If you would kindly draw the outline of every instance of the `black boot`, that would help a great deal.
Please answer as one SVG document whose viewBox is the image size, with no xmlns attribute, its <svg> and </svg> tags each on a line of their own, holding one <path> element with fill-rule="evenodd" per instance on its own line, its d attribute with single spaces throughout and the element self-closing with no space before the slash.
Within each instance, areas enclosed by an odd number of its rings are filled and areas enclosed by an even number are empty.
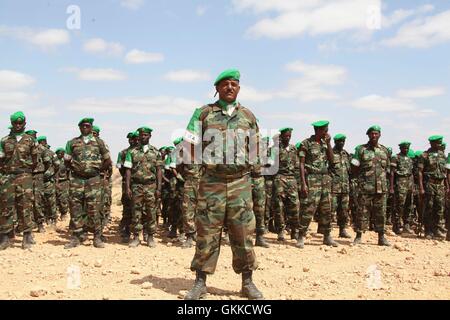
<svg viewBox="0 0 450 320">
<path fill-rule="evenodd" d="M 147 238 L 147 242 L 146 240 L 148 247 L 150 247 L 152 248 L 156 246 L 153 236 L 154 235 L 148 235 Z"/>
<path fill-rule="evenodd" d="M 242 275 L 242 290 L 241 292 L 244 297 L 246 297 L 250 300 L 259 300 L 263 299 L 263 295 L 262 294 L 257 288 L 255 284 L 253 283 L 252 278 L 252 271 L 247 271 L 249 272 L 243 272 Z"/>
<path fill-rule="evenodd" d="M 446 235 L 444 233 L 443 234 L 441 230 L 437 229 L 436 230 L 433 235 L 433 239 L 440 240 L 441 240 L 445 239 Z"/>
<path fill-rule="evenodd" d="M 278 233 L 277 241 L 285 241 L 284 230 L 282 230 L 279 232 Z"/>
<path fill-rule="evenodd" d="M 10 242 L 8 234 L 0 234 L 0 251 L 7 249 L 10 245 Z"/>
<path fill-rule="evenodd" d="M 93 243 L 94 247 L 99 248 L 105 248 L 105 245 L 103 241 L 102 240 L 102 233 L 101 231 L 97 231 L 96 233 L 95 231 Z"/>
<path fill-rule="evenodd" d="M 352 237 L 347 233 L 347 232 L 345 227 L 339 227 L 339 238 L 346 238 L 348 239 Z"/>
<path fill-rule="evenodd" d="M 207 293 L 206 282 L 206 278 L 207 276 L 205 272 L 201 271 L 197 271 L 196 274 L 196 278 L 193 286 L 191 290 L 185 295 L 184 299 L 187 300 L 198 300 Z"/>
<path fill-rule="evenodd" d="M 65 245 L 64 248 L 65 249 L 69 249 L 74 248 L 80 245 L 81 243 L 78 235 L 77 234 L 73 234 L 71 237 L 70 242 Z"/>
<path fill-rule="evenodd" d="M 362 234 L 361 232 L 357 232 L 356 236 L 353 242 L 354 245 L 357 245 L 362 243 Z"/>
<path fill-rule="evenodd" d="M 194 238 L 192 234 L 188 234 L 187 233 L 186 238 L 185 242 L 182 245 L 181 247 L 184 248 L 191 248 L 194 244 L 193 245 L 194 239 Z"/>
<path fill-rule="evenodd" d="M 134 248 L 140 245 L 140 243 L 139 234 L 134 234 L 133 237 L 132 241 L 131 239 L 128 246 L 132 248 Z"/>
<path fill-rule="evenodd" d="M 328 246 L 337 247 L 338 247 L 338 243 L 334 241 L 334 240 L 329 232 L 328 232 L 324 234 L 323 243 L 324 244 Z"/>
<path fill-rule="evenodd" d="M 378 235 L 378 245 L 381 246 L 390 246 L 390 244 L 386 238 L 385 239 L 384 232 L 379 232 Z"/>
<path fill-rule="evenodd" d="M 409 234 L 413 234 L 413 233 L 412 229 L 411 229 L 409 224 L 405 224 L 403 228 L 403 233 Z"/>
<path fill-rule="evenodd" d="M 24 232 L 23 237 L 22 245 L 22 249 L 28 249 L 32 247 L 33 243 L 32 238 L 30 230 L 29 232 Z"/>
<path fill-rule="evenodd" d="M 267 248 L 269 248 L 269 244 L 267 243 L 262 234 L 258 234 L 256 235 L 255 246 L 257 246 Z"/>
<path fill-rule="evenodd" d="M 45 233 L 45 229 L 43 223 L 39 223 L 41 224 L 38 224 L 38 232 L 41 233 Z"/>
<path fill-rule="evenodd" d="M 304 236 L 300 234 L 299 234 L 296 245 L 294 245 L 298 248 L 303 249 L 304 247 Z"/>
</svg>

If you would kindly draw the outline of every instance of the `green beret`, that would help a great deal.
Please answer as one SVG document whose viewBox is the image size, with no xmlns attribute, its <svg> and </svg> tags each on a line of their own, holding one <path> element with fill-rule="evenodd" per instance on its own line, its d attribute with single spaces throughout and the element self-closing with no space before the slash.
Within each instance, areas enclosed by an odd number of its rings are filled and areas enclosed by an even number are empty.
<svg viewBox="0 0 450 320">
<path fill-rule="evenodd" d="M 223 71 L 217 78 L 214 84 L 215 86 L 219 84 L 222 80 L 231 79 L 239 81 L 240 79 L 240 72 L 236 69 L 228 69 L 224 71 Z"/>
<path fill-rule="evenodd" d="M 411 142 L 407 141 L 402 141 L 399 145 L 400 147 L 405 146 L 410 146 L 411 144 Z"/>
<path fill-rule="evenodd" d="M 166 149 L 167 150 L 171 151 L 175 149 L 175 147 L 173 146 L 167 146 Z"/>
<path fill-rule="evenodd" d="M 142 131 L 146 133 L 150 133 L 154 130 L 152 128 L 145 126 L 143 126 L 139 128 L 138 131 Z"/>
<path fill-rule="evenodd" d="M 293 131 L 293 128 L 287 127 L 283 128 L 282 127 L 279 131 L 281 134 L 286 132 Z"/>
<path fill-rule="evenodd" d="M 127 137 L 127 139 L 133 138 L 134 132 L 129 132 L 126 137 Z"/>
<path fill-rule="evenodd" d="M 414 159 L 416 156 L 416 154 L 411 148 L 408 152 L 407 156 L 412 159 Z"/>
<path fill-rule="evenodd" d="M 37 134 L 37 131 L 35 130 L 29 130 L 25 131 L 25 134 L 29 135 L 33 135 Z"/>
<path fill-rule="evenodd" d="M 334 139 L 335 141 L 344 140 L 347 138 L 346 135 L 342 134 L 339 134 L 335 135 Z"/>
<path fill-rule="evenodd" d="M 60 147 L 61 148 L 57 148 L 56 150 L 56 153 L 63 152 L 65 152 L 65 149 Z"/>
<path fill-rule="evenodd" d="M 390 147 L 387 148 L 387 150 L 390 151 L 388 152 L 392 154 L 393 149 Z"/>
<path fill-rule="evenodd" d="M 38 138 L 37 136 L 37 141 L 40 142 L 45 140 L 46 142 L 47 138 L 46 136 L 39 136 Z"/>
<path fill-rule="evenodd" d="M 183 137 L 180 137 L 176 138 L 173 142 L 173 143 L 175 146 L 182 142 L 183 141 Z"/>
<path fill-rule="evenodd" d="M 78 126 L 79 126 L 84 123 L 88 123 L 92 125 L 94 121 L 94 119 L 92 118 L 84 118 L 80 120 L 78 124 Z"/>
<path fill-rule="evenodd" d="M 313 127 L 317 128 L 324 127 L 328 125 L 329 125 L 330 122 L 326 120 L 320 120 L 322 121 L 317 121 L 311 124 Z"/>
<path fill-rule="evenodd" d="M 431 136 L 429 139 L 430 142 L 439 141 L 444 139 L 444 137 L 440 135 L 433 135 L 435 136 Z"/>
<path fill-rule="evenodd" d="M 295 145 L 296 149 L 299 150 L 301 148 L 302 142 L 297 142 Z"/>
<path fill-rule="evenodd" d="M 443 147 L 446 147 L 447 145 L 444 141 L 442 144 Z"/>
<path fill-rule="evenodd" d="M 13 127 L 14 126 L 10 125 L 8 127 L 9 130 L 13 129 Z"/>
<path fill-rule="evenodd" d="M 374 125 L 372 126 L 367 130 L 366 134 L 368 134 L 372 132 L 373 131 L 377 131 L 381 133 L 381 127 L 378 125 Z"/>
<path fill-rule="evenodd" d="M 93 127 L 93 131 L 99 133 L 100 133 L 101 130 L 99 129 L 101 128 L 95 125 Z"/>
<path fill-rule="evenodd" d="M 132 138 L 133 137 L 134 138 L 138 138 L 139 136 L 139 131 L 134 131 L 133 134 Z"/>
<path fill-rule="evenodd" d="M 19 112 L 16 112 L 10 116 L 10 120 L 11 122 L 15 122 L 19 120 L 20 118 L 23 122 L 25 120 L 25 116 L 23 112 L 21 111 L 17 111 Z"/>
</svg>

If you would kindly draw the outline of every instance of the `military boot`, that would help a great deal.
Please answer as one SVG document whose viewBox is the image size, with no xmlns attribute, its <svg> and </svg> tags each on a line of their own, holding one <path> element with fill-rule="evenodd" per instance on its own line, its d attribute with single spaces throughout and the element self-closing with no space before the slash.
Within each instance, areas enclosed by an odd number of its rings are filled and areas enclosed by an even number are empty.
<svg viewBox="0 0 450 320">
<path fill-rule="evenodd" d="M 9 239 L 14 239 L 15 237 L 15 232 L 14 228 L 7 234 Z"/>
<path fill-rule="evenodd" d="M 403 228 L 403 233 L 409 234 L 413 234 L 413 232 L 409 224 L 405 224 Z"/>
<path fill-rule="evenodd" d="M 196 274 L 196 278 L 193 286 L 191 290 L 185 295 L 184 299 L 187 300 L 198 300 L 202 297 L 207 293 L 206 282 L 206 278 L 207 276 L 205 272 L 201 271 L 197 271 Z"/>
<path fill-rule="evenodd" d="M 23 237 L 22 245 L 22 249 L 30 249 L 32 247 L 33 243 L 32 238 L 30 230 L 29 232 L 24 232 Z"/>
<path fill-rule="evenodd" d="M 303 235 L 299 235 L 297 241 L 296 245 L 294 245 L 298 248 L 303 249 L 304 247 L 304 237 Z"/>
<path fill-rule="evenodd" d="M 357 245 L 362 243 L 362 234 L 361 232 L 357 232 L 356 236 L 353 242 L 354 245 Z"/>
<path fill-rule="evenodd" d="M 337 247 L 338 247 L 338 243 L 334 241 L 334 240 L 329 232 L 325 233 L 327 234 L 324 234 L 323 243 L 324 244 L 328 246 Z"/>
<path fill-rule="evenodd" d="M 173 239 L 177 237 L 177 231 L 175 226 L 172 226 L 172 227 L 169 232 L 168 234 L 168 238 L 169 238 Z"/>
<path fill-rule="evenodd" d="M 194 244 L 193 245 L 194 239 L 193 235 L 189 234 L 186 237 L 186 239 L 184 243 L 183 243 L 181 247 L 184 248 L 191 248 Z"/>
<path fill-rule="evenodd" d="M 140 245 L 140 243 L 139 234 L 134 234 L 133 237 L 132 241 L 131 239 L 128 246 L 132 248 L 134 248 Z"/>
<path fill-rule="evenodd" d="M 447 232 L 446 239 L 446 241 L 450 241 L 450 228 Z"/>
<path fill-rule="evenodd" d="M 41 233 L 45 233 L 45 229 L 43 223 L 39 223 L 41 224 L 38 224 L 38 232 Z"/>
<path fill-rule="evenodd" d="M 154 240 L 153 235 L 148 235 L 147 238 L 147 242 L 146 240 L 148 247 L 152 248 L 156 246 L 156 244 Z"/>
<path fill-rule="evenodd" d="M 10 242 L 8 234 L 0 234 L 0 251 L 3 250 L 7 249 L 10 245 Z"/>
<path fill-rule="evenodd" d="M 441 240 L 445 239 L 446 235 L 444 233 L 443 234 L 441 230 L 437 229 L 436 230 L 433 235 L 433 239 L 440 240 Z"/>
<path fill-rule="evenodd" d="M 282 230 L 279 232 L 278 233 L 277 241 L 285 241 L 284 230 Z"/>
<path fill-rule="evenodd" d="M 74 248 L 80 245 L 81 243 L 78 235 L 77 234 L 73 234 L 71 237 L 70 242 L 65 245 L 64 248 L 65 249 L 69 249 Z"/>
<path fill-rule="evenodd" d="M 346 238 L 348 239 L 352 237 L 347 233 L 347 232 L 345 227 L 339 227 L 339 238 Z"/>
<path fill-rule="evenodd" d="M 103 241 L 102 240 L 102 235 L 101 231 L 97 231 L 96 233 L 95 231 L 93 243 L 94 247 L 99 248 L 105 248 L 105 245 Z"/>
<path fill-rule="evenodd" d="M 379 232 L 378 235 L 378 245 L 381 246 L 390 246 L 390 244 L 386 238 L 385 237 L 383 232 Z"/>
<path fill-rule="evenodd" d="M 298 230 L 295 230 L 295 228 L 293 228 L 290 233 L 291 239 L 292 240 L 297 240 L 298 238 Z"/>
<path fill-rule="evenodd" d="M 31 239 L 30 239 L 32 244 L 34 244 L 32 245 L 36 244 L 36 242 L 34 238 L 33 234 L 31 234 Z"/>
<path fill-rule="evenodd" d="M 265 239 L 264 240 L 263 234 L 260 233 L 256 235 L 255 246 L 264 247 L 264 248 L 268 248 L 269 246 Z"/>
<path fill-rule="evenodd" d="M 259 300 L 263 299 L 263 295 L 257 288 L 252 279 L 252 271 L 242 272 L 242 288 L 241 292 L 244 297 L 246 297 L 250 300 Z"/>
</svg>

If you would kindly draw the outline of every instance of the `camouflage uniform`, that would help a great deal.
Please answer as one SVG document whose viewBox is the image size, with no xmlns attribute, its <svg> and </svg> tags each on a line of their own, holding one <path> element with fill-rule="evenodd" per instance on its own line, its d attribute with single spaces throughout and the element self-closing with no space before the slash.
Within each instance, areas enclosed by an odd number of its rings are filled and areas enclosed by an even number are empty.
<svg viewBox="0 0 450 320">
<path fill-rule="evenodd" d="M 338 151 L 335 147 L 333 150 L 332 179 L 332 199 L 333 207 L 332 212 L 337 212 L 337 223 L 340 228 L 345 228 L 348 224 L 349 217 L 350 185 L 350 156 L 346 150 Z"/>
<path fill-rule="evenodd" d="M 357 213 L 359 209 L 358 208 L 359 188 L 358 181 L 357 177 L 354 177 L 352 173 L 350 180 L 350 189 L 349 200 L 349 204 L 351 215 L 351 224 L 354 229 L 355 225 Z M 350 157 L 353 158 L 353 155 Z"/>
<path fill-rule="evenodd" d="M 396 210 L 394 212 L 394 229 L 399 230 L 402 226 L 402 224 L 411 226 L 413 222 L 413 217 L 412 213 L 413 203 L 414 181 L 413 168 L 414 167 L 413 160 L 408 156 L 402 155 L 401 153 L 391 158 L 391 165 L 394 169 Z"/>
<path fill-rule="evenodd" d="M 0 146 L 0 159 L 3 164 L 3 171 L 5 175 L 2 178 L 5 182 L 2 187 L 4 193 L 2 201 L 3 206 L 0 224 L 0 233 L 6 234 L 11 232 L 14 229 L 13 220 L 14 211 L 17 215 L 19 220 L 19 225 L 24 233 L 31 232 L 33 227 L 33 179 L 32 174 L 33 156 L 37 156 L 37 150 L 34 138 L 26 134 L 17 135 L 12 133 L 1 139 Z"/>
<path fill-rule="evenodd" d="M 309 191 L 308 196 L 301 198 L 300 236 L 305 236 L 312 218 L 317 211 L 319 212 L 318 233 L 326 235 L 331 232 L 331 211 L 332 207 L 331 186 L 331 177 L 329 173 L 327 153 L 327 145 L 323 140 L 320 144 L 315 141 L 315 135 L 311 137 L 303 141 L 301 147 L 299 157 L 305 159 L 305 177 Z"/>
<path fill-rule="evenodd" d="M 112 166 L 109 169 L 100 173 L 100 177 L 102 182 L 102 189 L 100 209 L 101 210 L 102 222 L 103 226 L 107 225 L 111 216 L 112 194 Z"/>
<path fill-rule="evenodd" d="M 153 146 L 149 144 L 128 150 L 124 164 L 124 168 L 131 169 L 131 185 L 133 204 L 131 227 L 131 231 L 134 235 L 138 235 L 140 231 L 144 230 L 149 235 L 153 235 L 156 231 L 156 203 L 157 177 L 157 169 L 163 165 L 159 151 Z"/>
<path fill-rule="evenodd" d="M 65 216 L 69 211 L 69 171 L 66 166 L 63 159 L 60 159 L 59 164 L 59 168 L 56 177 L 56 199 L 57 207 L 61 216 Z"/>
<path fill-rule="evenodd" d="M 446 165 L 446 159 L 445 154 L 441 151 L 435 152 L 430 149 L 419 158 L 418 167 L 423 170 L 423 175 L 425 194 L 425 204 L 423 221 L 425 226 L 425 234 L 436 233 L 438 229 L 443 227 L 443 222 L 445 206 L 445 200 L 446 196 L 445 189 L 445 179 L 447 178 Z"/>
<path fill-rule="evenodd" d="M 70 184 L 70 215 L 71 213 L 70 229 L 76 236 L 80 235 L 87 226 L 93 227 L 95 234 L 101 235 L 102 230 L 100 206 L 102 185 L 100 174 L 103 161 L 110 159 L 109 151 L 102 139 L 89 134 L 87 137 L 80 136 L 71 140 L 67 144 L 65 158 L 71 160 L 70 167 L 71 171 Z"/>
<path fill-rule="evenodd" d="M 255 138 L 259 132 L 256 119 L 250 111 L 236 102 L 234 110 L 231 115 L 217 102 L 196 110 L 189 125 L 184 140 L 195 144 L 202 143 L 202 151 L 212 147 L 221 148 L 224 152 L 216 155 L 222 164 L 216 164 L 207 157 L 203 157 L 204 171 L 200 179 L 198 196 L 197 213 L 195 220 L 197 232 L 196 252 L 191 264 L 191 270 L 211 274 L 215 272 L 220 250 L 222 228 L 227 225 L 233 257 L 233 270 L 237 273 L 244 273 L 257 269 L 257 264 L 252 239 L 255 229 L 255 218 L 253 208 L 250 171 L 251 167 L 247 157 L 240 163 L 236 163 L 238 155 L 245 154 L 248 149 L 248 143 L 237 143 L 239 137 L 233 136 L 234 143 L 228 139 L 226 132 L 230 129 L 237 133 L 236 129 L 249 130 L 255 130 Z M 212 129 L 218 129 L 223 141 L 223 145 L 218 141 L 209 142 L 203 141 L 205 132 Z M 227 149 L 231 145 L 234 152 L 230 151 L 230 155 L 234 155 L 234 164 L 227 164 L 226 159 Z M 201 130 L 196 125 L 199 121 L 201 125 Z"/>
<path fill-rule="evenodd" d="M 294 145 L 291 144 L 284 149 L 280 144 L 279 151 L 279 168 L 273 183 L 273 208 L 275 220 L 275 227 L 278 234 L 286 228 L 285 217 L 291 230 L 297 230 L 299 222 L 299 209 L 298 186 L 295 173 L 299 165 L 299 160 L 297 150 Z"/>
<path fill-rule="evenodd" d="M 387 169 L 390 168 L 390 158 L 388 149 L 382 145 L 372 148 L 369 144 L 360 146 L 356 151 L 352 163 L 355 166 L 360 168 L 358 179 L 359 190 L 358 205 L 359 209 L 356 216 L 355 231 L 361 233 L 368 230 L 371 217 L 372 217 L 374 226 L 374 231 L 380 233 L 384 233 L 386 217 L 387 194 L 388 190 L 387 175 Z"/>
<path fill-rule="evenodd" d="M 34 201 L 33 205 L 34 219 L 35 224 L 39 225 L 43 224 L 45 220 L 44 207 L 44 177 L 45 167 L 44 163 L 50 163 L 51 161 L 49 155 L 46 151 L 46 147 L 38 143 L 36 147 L 37 149 L 38 155 L 37 159 L 38 163 L 36 167 L 33 171 L 33 189 Z"/>
<path fill-rule="evenodd" d="M 123 208 L 122 212 L 122 216 L 119 228 L 124 235 L 128 235 L 130 232 L 130 228 L 132 217 L 132 211 L 133 207 L 132 203 L 132 199 L 129 199 L 126 193 L 126 189 L 125 168 L 123 167 L 126 157 L 127 152 L 133 148 L 131 146 L 119 152 L 118 158 L 116 166 L 119 170 L 122 177 L 122 192 L 121 201 Z"/>
<path fill-rule="evenodd" d="M 182 192 L 180 196 L 182 204 L 182 217 L 184 233 L 188 236 L 192 236 L 196 233 L 195 224 L 195 219 L 197 204 L 197 199 L 200 175 L 200 166 L 195 164 L 186 164 L 182 163 L 177 166 L 177 172 L 183 177 L 184 181 Z"/>
<path fill-rule="evenodd" d="M 56 155 L 53 151 L 46 147 L 46 156 L 43 158 L 49 159 L 48 168 L 44 175 L 44 195 L 43 200 L 44 214 L 48 220 L 56 221 L 57 217 L 56 196 L 55 173 L 55 168 L 58 168 L 60 162 Z"/>
<path fill-rule="evenodd" d="M 268 228 L 270 232 L 276 232 L 274 225 L 273 206 L 273 183 L 275 176 L 276 175 L 264 175 L 265 185 L 265 193 L 266 197 L 265 202 L 265 223 Z M 267 156 L 270 158 L 273 148 L 269 148 L 269 150 Z"/>
</svg>

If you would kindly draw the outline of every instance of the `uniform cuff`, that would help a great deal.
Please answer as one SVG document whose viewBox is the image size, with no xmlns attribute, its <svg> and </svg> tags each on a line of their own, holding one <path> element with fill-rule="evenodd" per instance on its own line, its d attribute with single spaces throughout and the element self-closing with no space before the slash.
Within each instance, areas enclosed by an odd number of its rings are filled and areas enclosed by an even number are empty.
<svg viewBox="0 0 450 320">
<path fill-rule="evenodd" d="M 131 169 L 133 167 L 131 162 L 127 161 L 125 161 L 123 166 L 126 168 Z"/>
<path fill-rule="evenodd" d="M 195 145 L 199 144 L 200 140 L 200 136 L 191 132 L 187 130 L 184 135 L 184 140 Z"/>
<path fill-rule="evenodd" d="M 355 166 L 355 167 L 359 167 L 360 165 L 360 161 L 356 159 L 352 159 L 351 162 L 351 164 Z"/>
<path fill-rule="evenodd" d="M 64 157 L 65 160 L 71 160 L 72 158 L 72 156 L 68 154 L 65 154 Z"/>
<path fill-rule="evenodd" d="M 450 164 L 446 164 L 446 169 L 450 170 Z"/>
</svg>

